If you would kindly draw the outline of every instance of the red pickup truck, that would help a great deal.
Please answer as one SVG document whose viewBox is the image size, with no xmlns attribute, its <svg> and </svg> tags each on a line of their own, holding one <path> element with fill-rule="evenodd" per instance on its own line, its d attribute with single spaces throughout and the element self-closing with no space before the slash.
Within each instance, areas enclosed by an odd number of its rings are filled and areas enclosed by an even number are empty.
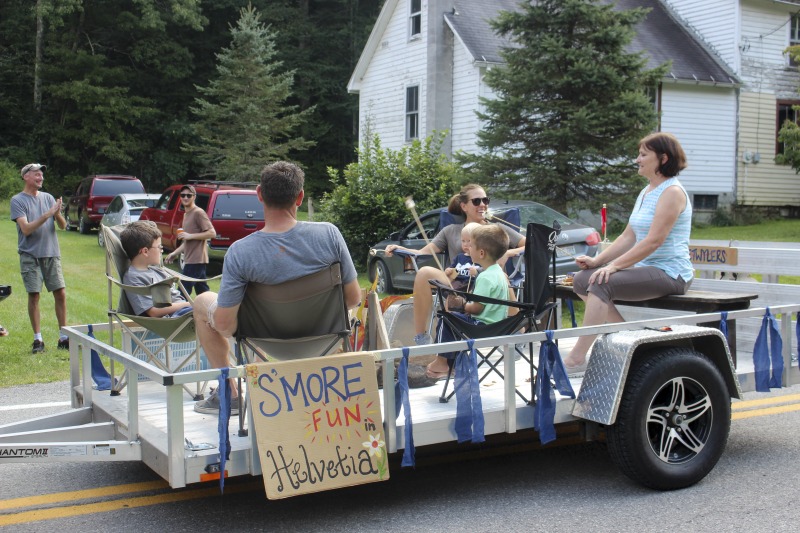
<svg viewBox="0 0 800 533">
<path fill-rule="evenodd" d="M 206 182 L 190 182 L 197 192 L 195 203 L 206 211 L 217 233 L 215 237 L 209 241 L 209 258 L 221 262 L 229 246 L 234 242 L 264 227 L 263 207 L 255 191 L 256 183 Z M 171 185 L 164 191 L 154 207 L 148 208 L 141 212 L 140 220 L 150 220 L 156 223 L 162 233 L 162 243 L 166 252 L 174 250 L 179 244 L 176 237 L 178 228 L 182 227 L 184 212 L 178 195 L 183 184 Z"/>
</svg>

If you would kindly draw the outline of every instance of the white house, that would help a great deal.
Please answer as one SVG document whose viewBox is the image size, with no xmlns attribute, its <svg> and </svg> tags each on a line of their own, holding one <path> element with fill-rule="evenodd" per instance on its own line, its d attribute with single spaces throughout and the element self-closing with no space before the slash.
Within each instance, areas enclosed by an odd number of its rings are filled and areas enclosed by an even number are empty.
<svg viewBox="0 0 800 533">
<path fill-rule="evenodd" d="M 789 45 L 800 44 L 800 0 L 664 0 L 697 34 L 701 36 L 730 67 L 741 82 L 739 90 L 736 200 L 738 204 L 784 208 L 784 214 L 796 213 L 800 203 L 800 178 L 791 167 L 775 164 L 775 155 L 783 149 L 777 141 L 777 132 L 786 118 L 799 119 L 791 106 L 800 104 L 800 74 L 796 65 L 792 65 L 784 51 Z"/>
<path fill-rule="evenodd" d="M 486 70 L 502 63 L 499 51 L 506 43 L 493 32 L 488 23 L 500 10 L 516 10 L 518 0 L 387 0 L 381 12 L 348 85 L 349 92 L 359 94 L 360 122 L 379 135 L 383 146 L 395 149 L 417 137 L 424 137 L 435 130 L 450 130 L 445 149 L 451 153 L 476 150 L 476 133 L 481 126 L 475 114 L 481 96 L 492 98 L 491 91 L 482 80 Z M 734 202 L 736 186 L 738 78 L 713 49 L 675 16 L 681 6 L 674 6 L 675 13 L 658 0 L 616 0 L 619 8 L 648 7 L 652 10 L 638 27 L 631 51 L 645 51 L 651 67 L 672 60 L 671 71 L 662 82 L 655 100 L 661 114 L 660 130 L 676 133 L 687 152 L 690 167 L 681 175 L 698 211 Z M 686 0 L 685 5 L 712 3 Z"/>
</svg>

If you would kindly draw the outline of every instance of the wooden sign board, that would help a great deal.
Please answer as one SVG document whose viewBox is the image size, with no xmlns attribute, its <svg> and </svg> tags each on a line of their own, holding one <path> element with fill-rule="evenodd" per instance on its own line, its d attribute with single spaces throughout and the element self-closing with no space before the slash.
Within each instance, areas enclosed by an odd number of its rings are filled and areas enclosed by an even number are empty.
<svg viewBox="0 0 800 533">
<path fill-rule="evenodd" d="M 389 479 L 389 472 L 374 359 L 371 353 L 359 352 L 300 360 L 247 365 L 248 391 L 267 497 L 275 499 Z"/>
<path fill-rule="evenodd" d="M 690 259 L 693 264 L 729 266 L 734 266 L 738 265 L 738 249 L 729 247 L 699 246 L 690 245 L 689 248 Z"/>
</svg>

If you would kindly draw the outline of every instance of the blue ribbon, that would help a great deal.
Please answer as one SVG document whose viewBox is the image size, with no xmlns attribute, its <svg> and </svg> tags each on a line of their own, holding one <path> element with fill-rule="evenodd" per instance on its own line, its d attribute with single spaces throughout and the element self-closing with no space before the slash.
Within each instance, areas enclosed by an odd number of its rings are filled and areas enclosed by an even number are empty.
<svg viewBox="0 0 800 533">
<path fill-rule="evenodd" d="M 224 493 L 224 485 L 226 461 L 230 458 L 230 443 L 228 429 L 230 416 L 231 394 L 231 388 L 228 380 L 229 372 L 229 368 L 222 368 L 218 380 L 219 384 L 218 393 L 220 407 L 219 411 L 218 422 L 220 465 L 220 491 Z M 242 400 L 240 398 L 240 409 L 241 407 Z"/>
<path fill-rule="evenodd" d="M 477 357 L 473 339 L 467 340 L 468 350 L 461 352 L 456 356 L 454 385 L 457 403 L 455 426 L 456 435 L 459 443 L 470 441 L 474 443 L 480 443 L 485 441 L 484 432 L 484 421 L 480 391 L 477 364 Z"/>
<path fill-rule="evenodd" d="M 575 398 L 575 394 L 570 382 L 557 346 L 553 340 L 553 330 L 545 330 L 546 340 L 540 346 L 538 372 L 536 377 L 535 388 L 537 398 L 534 409 L 534 429 L 539 432 L 540 443 L 544 445 L 556 439 L 554 422 L 556 407 L 556 399 L 553 385 L 551 385 L 551 377 L 555 382 L 555 387 L 561 394 L 570 398 Z"/>
<path fill-rule="evenodd" d="M 767 306 L 762 322 L 762 326 L 756 340 L 753 353 L 753 358 L 755 373 L 755 384 L 757 392 L 769 392 L 771 387 L 777 388 L 781 387 L 784 366 L 782 356 L 782 341 L 776 320 Z M 772 367 L 772 371 L 770 375 L 770 362 Z"/>
<path fill-rule="evenodd" d="M 402 347 L 403 355 L 398 366 L 398 379 L 395 385 L 395 408 L 396 418 L 399 417 L 401 404 L 405 415 L 404 436 L 405 446 L 401 464 L 402 468 L 408 466 L 415 467 L 415 450 L 413 434 L 413 424 L 410 406 L 408 378 L 409 352 L 408 347 Z"/>
<path fill-rule="evenodd" d="M 725 338 L 729 343 L 728 328 L 727 321 L 728 313 L 727 311 L 721 311 L 721 320 L 719 325 L 719 329 L 725 337 Z"/>
<path fill-rule="evenodd" d="M 574 307 L 574 303 L 572 299 L 566 299 L 566 304 L 570 313 L 571 321 L 573 329 L 578 327 L 577 325 L 575 312 Z"/>
<path fill-rule="evenodd" d="M 92 349 L 91 352 L 91 372 L 92 380 L 96 383 L 98 392 L 99 391 L 111 390 L 111 379 L 110 375 L 105 368 L 96 350 Z M 93 331 L 93 327 L 90 323 L 88 326 L 88 337 L 95 338 Z"/>
</svg>

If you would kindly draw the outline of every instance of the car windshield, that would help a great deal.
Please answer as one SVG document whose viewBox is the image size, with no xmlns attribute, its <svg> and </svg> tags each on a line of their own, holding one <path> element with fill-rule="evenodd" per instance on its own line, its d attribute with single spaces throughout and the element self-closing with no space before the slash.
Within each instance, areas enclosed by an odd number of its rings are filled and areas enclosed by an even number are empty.
<svg viewBox="0 0 800 533">
<path fill-rule="evenodd" d="M 144 191 L 142 184 L 137 180 L 119 179 L 109 180 L 97 179 L 94 183 L 92 194 L 96 196 L 111 196 L 124 193 L 143 193 Z"/>
<path fill-rule="evenodd" d="M 531 222 L 537 223 L 549 226 L 553 226 L 553 221 L 557 221 L 563 225 L 576 224 L 573 220 L 550 208 L 541 204 L 536 204 L 532 205 L 519 206 L 522 225 L 524 227 Z"/>
<path fill-rule="evenodd" d="M 130 197 L 127 201 L 131 210 L 139 209 L 139 210 L 143 209 L 147 207 L 154 207 L 158 199 L 130 199 Z"/>
<path fill-rule="evenodd" d="M 212 217 L 213 219 L 236 220 L 264 220 L 263 208 L 256 194 L 219 194 L 216 199 Z"/>
</svg>

